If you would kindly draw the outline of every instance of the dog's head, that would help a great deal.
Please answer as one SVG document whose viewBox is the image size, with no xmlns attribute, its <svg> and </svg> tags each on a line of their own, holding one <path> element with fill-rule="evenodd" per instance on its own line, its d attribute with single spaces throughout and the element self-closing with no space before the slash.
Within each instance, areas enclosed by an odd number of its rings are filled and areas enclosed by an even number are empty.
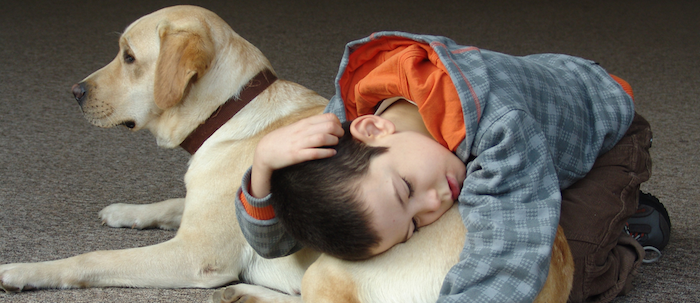
<svg viewBox="0 0 700 303">
<path fill-rule="evenodd" d="M 113 61 L 72 87 L 72 92 L 89 122 L 100 127 L 110 127 L 122 125 L 134 130 L 146 128 L 152 131 L 162 146 L 171 147 L 178 145 L 195 127 L 209 116 L 218 106 L 230 97 L 256 73 L 265 68 L 271 68 L 269 62 L 256 48 L 236 34 L 224 21 L 215 14 L 202 8 L 191 6 L 176 6 L 160 10 L 139 19 L 127 27 L 119 39 L 119 52 Z"/>
</svg>

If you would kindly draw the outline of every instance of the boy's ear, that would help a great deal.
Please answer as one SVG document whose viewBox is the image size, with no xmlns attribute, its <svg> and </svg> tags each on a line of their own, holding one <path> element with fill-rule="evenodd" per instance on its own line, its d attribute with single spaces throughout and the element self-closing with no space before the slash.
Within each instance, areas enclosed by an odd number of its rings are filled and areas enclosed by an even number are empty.
<svg viewBox="0 0 700 303">
<path fill-rule="evenodd" d="M 357 118 L 350 124 L 350 131 L 353 137 L 367 144 L 371 143 L 375 140 L 394 133 L 396 132 L 395 126 L 392 122 L 379 116 L 373 115 L 365 115 Z"/>
</svg>

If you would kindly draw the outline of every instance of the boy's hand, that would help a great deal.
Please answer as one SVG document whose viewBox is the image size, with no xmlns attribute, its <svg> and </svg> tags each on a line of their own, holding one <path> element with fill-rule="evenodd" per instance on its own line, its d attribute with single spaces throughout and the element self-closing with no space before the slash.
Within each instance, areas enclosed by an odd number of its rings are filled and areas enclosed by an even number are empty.
<svg viewBox="0 0 700 303">
<path fill-rule="evenodd" d="M 344 132 L 338 118 L 333 114 L 318 115 L 303 119 L 294 123 L 271 132 L 261 139 L 256 148 L 251 175 L 250 195 L 260 198 L 270 193 L 270 178 L 273 171 L 279 169 L 306 161 L 331 157 L 337 152 L 333 149 L 319 147 L 336 145 Z"/>
</svg>

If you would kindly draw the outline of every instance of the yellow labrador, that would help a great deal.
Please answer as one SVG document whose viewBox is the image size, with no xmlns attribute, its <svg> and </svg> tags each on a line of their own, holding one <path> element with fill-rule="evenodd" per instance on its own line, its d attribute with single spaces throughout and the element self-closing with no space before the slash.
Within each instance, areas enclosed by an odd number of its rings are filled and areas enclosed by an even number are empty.
<svg viewBox="0 0 700 303">
<path fill-rule="evenodd" d="M 364 262 L 345 262 L 305 249 L 287 257 L 269 260 L 258 256 L 247 243 L 240 232 L 232 203 L 242 175 L 252 162 L 254 148 L 259 139 L 273 129 L 321 112 L 328 102 L 316 93 L 297 84 L 276 79 L 269 62 L 258 49 L 239 36 L 217 15 L 199 7 L 177 6 L 160 10 L 137 20 L 129 26 L 119 40 L 120 51 L 114 60 L 73 87 L 73 92 L 89 122 L 100 127 L 125 126 L 134 130 L 149 129 L 161 147 L 172 148 L 181 145 L 193 153 L 185 179 L 187 192 L 185 199 L 173 199 L 146 205 L 113 204 L 102 210 L 100 216 L 105 224 L 114 227 L 179 229 L 176 236 L 169 241 L 146 247 L 121 250 L 92 252 L 57 261 L 0 265 L 0 287 L 6 291 L 19 291 L 36 288 L 64 288 L 120 286 L 158 288 L 217 287 L 241 280 L 249 284 L 238 284 L 215 292 L 212 300 L 232 302 L 243 297 L 275 302 L 434 302 L 447 271 L 458 259 L 466 233 L 455 207 L 436 223 L 423 229 L 409 242 L 398 246 L 383 255 Z M 548 281 L 539 298 L 542 302 L 566 301 L 570 289 L 573 266 L 566 242 L 560 232 L 555 243 Z M 217 119 L 221 121 L 212 128 L 210 122 Z M 228 113 L 236 116 L 221 120 Z"/>
</svg>

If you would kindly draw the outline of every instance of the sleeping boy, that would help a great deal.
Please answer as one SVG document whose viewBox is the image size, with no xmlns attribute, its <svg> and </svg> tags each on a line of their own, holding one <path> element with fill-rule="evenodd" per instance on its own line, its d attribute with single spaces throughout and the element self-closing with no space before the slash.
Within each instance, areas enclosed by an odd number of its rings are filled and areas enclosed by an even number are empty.
<svg viewBox="0 0 700 303">
<path fill-rule="evenodd" d="M 574 255 L 575 275 L 570 301 L 608 301 L 630 289 L 632 274 L 644 257 L 643 247 L 623 231 L 626 220 L 636 211 L 640 184 L 649 178 L 651 171 L 649 123 L 635 113 L 630 86 L 591 61 L 566 55 L 544 54 L 519 57 L 458 45 L 448 38 L 385 31 L 347 45 L 336 81 L 336 92 L 323 115 L 309 118 L 270 133 L 258 143 L 252 168 L 245 176 L 236 204 L 239 223 L 247 240 L 260 255 L 271 258 L 289 255 L 305 245 L 343 259 L 362 259 L 377 255 L 410 238 L 419 228 L 435 221 L 456 202 L 468 232 L 460 259 L 444 280 L 439 302 L 532 302 L 546 280 L 551 249 L 558 223 L 562 225 Z"/>
</svg>

